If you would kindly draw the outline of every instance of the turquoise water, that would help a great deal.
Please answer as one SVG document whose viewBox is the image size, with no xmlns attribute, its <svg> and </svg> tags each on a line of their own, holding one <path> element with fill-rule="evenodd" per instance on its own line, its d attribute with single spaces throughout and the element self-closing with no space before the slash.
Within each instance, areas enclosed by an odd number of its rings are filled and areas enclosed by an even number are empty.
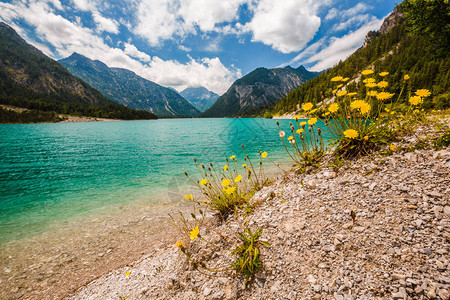
<svg viewBox="0 0 450 300">
<path fill-rule="evenodd" d="M 51 225 L 74 217 L 104 212 L 109 208 L 138 201 L 143 203 L 179 201 L 192 189 L 184 175 L 184 171 L 193 172 L 193 157 L 202 162 L 224 163 L 224 159 L 233 154 L 242 159 L 243 155 L 241 144 L 245 144 L 248 154 L 256 156 L 258 150 L 267 151 L 272 159 L 278 162 L 286 161 L 287 156 L 281 144 L 275 120 L 259 119 L 168 119 L 170 120 L 34 124 L 0 125 L 0 244 L 41 232 Z M 279 120 L 288 133 L 288 120 Z"/>
</svg>

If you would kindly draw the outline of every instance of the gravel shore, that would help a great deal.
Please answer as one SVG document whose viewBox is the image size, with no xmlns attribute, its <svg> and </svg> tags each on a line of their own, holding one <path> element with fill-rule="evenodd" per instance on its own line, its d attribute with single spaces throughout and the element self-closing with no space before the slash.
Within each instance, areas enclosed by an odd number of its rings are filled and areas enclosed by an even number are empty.
<svg viewBox="0 0 450 300">
<path fill-rule="evenodd" d="M 439 151 L 425 149 L 412 151 L 400 150 L 389 156 L 378 154 L 345 163 L 337 172 L 326 165 L 308 175 L 291 173 L 255 194 L 251 201 L 261 203 L 248 217 L 232 217 L 224 223 L 214 228 L 224 233 L 244 222 L 252 229 L 263 227 L 262 238 L 272 245 L 262 249 L 263 268 L 249 288 L 244 289 L 242 277 L 210 277 L 193 270 L 183 254 L 172 244 L 159 248 L 129 266 L 115 270 L 83 287 L 71 295 L 69 299 L 116 299 L 120 296 L 129 299 L 364 299 L 449 299 L 450 283 L 449 248 L 450 232 L 450 148 L 445 148 Z M 195 240 L 189 245 L 185 245 L 195 259 L 201 259 L 211 265 L 220 265 L 228 262 L 228 258 L 202 244 L 200 240 Z M 415 136 L 405 138 L 397 147 L 405 149 L 426 136 L 430 137 L 431 127 L 417 129 Z M 213 241 L 216 235 L 202 227 L 201 235 Z M 351 216 L 352 211 L 357 214 L 354 222 Z"/>
</svg>

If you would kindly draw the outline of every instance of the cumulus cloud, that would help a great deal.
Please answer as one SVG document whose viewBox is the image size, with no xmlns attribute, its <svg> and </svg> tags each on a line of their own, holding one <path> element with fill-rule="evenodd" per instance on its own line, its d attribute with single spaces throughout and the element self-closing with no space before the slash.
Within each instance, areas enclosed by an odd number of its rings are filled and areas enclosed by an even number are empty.
<svg viewBox="0 0 450 300">
<path fill-rule="evenodd" d="M 347 19 L 343 22 L 335 24 L 333 27 L 333 31 L 339 31 L 346 30 L 352 27 L 356 27 L 374 20 L 377 18 L 368 14 L 363 14 L 365 15 L 358 15 L 351 17 Z"/>
<path fill-rule="evenodd" d="M 87 11 L 94 10 L 96 7 L 94 3 L 88 0 L 72 0 L 73 3 L 76 8 L 83 11 Z"/>
<path fill-rule="evenodd" d="M 317 13 L 323 2 L 311 0 L 286 0 L 282 1 L 262 0 L 255 4 L 252 8 L 254 15 L 251 21 L 245 24 L 245 29 L 253 34 L 253 41 L 258 41 L 271 46 L 275 49 L 285 53 L 302 50 L 314 36 L 321 24 L 321 20 Z"/>
<path fill-rule="evenodd" d="M 117 21 L 106 18 L 102 16 L 99 12 L 93 10 L 92 14 L 94 21 L 97 25 L 97 29 L 100 33 L 104 31 L 116 34 L 120 33 L 119 32 L 118 25 L 119 25 Z"/>
<path fill-rule="evenodd" d="M 130 56 L 138 59 L 141 61 L 146 62 L 150 62 L 151 58 L 148 54 L 145 53 L 138 50 L 134 45 L 127 43 L 125 43 L 124 53 Z"/>
<path fill-rule="evenodd" d="M 317 53 L 308 58 L 305 62 L 310 63 L 315 63 L 310 69 L 314 71 L 319 71 L 334 66 L 340 61 L 348 57 L 360 47 L 361 47 L 365 39 L 366 34 L 370 31 L 379 29 L 382 23 L 382 20 L 374 19 L 357 30 L 339 38 L 332 37 L 327 47 L 326 47 Z"/>
<path fill-rule="evenodd" d="M 112 67 L 126 68 L 147 79 L 165 86 L 171 86 L 180 90 L 190 86 L 204 86 L 217 93 L 222 93 L 241 75 L 241 71 L 232 67 L 229 69 L 223 65 L 219 58 L 205 58 L 198 60 L 192 58 L 186 63 L 181 63 L 174 60 L 163 60 L 157 57 L 151 57 L 147 54 L 138 50 L 132 43 L 125 43 L 124 50 L 108 46 L 100 36 L 96 35 L 96 31 L 82 26 L 77 23 L 72 22 L 54 13 L 47 3 L 40 1 L 34 1 L 28 4 L 20 3 L 14 5 L 10 4 L 0 3 L 0 18 L 10 24 L 14 24 L 13 20 L 20 20 L 35 28 L 36 36 L 53 47 L 56 52 L 52 52 L 49 47 L 45 46 L 38 42 L 30 41 L 48 55 L 54 58 L 59 58 L 68 56 L 75 52 L 79 53 L 91 59 L 97 59 Z"/>
</svg>

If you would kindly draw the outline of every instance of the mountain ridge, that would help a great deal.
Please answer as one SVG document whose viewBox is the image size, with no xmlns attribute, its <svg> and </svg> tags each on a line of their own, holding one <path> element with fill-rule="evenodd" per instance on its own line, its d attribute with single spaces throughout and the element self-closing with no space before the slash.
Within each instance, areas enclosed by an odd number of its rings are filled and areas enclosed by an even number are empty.
<svg viewBox="0 0 450 300">
<path fill-rule="evenodd" d="M 203 87 L 190 87 L 183 90 L 180 94 L 182 96 L 198 109 L 202 112 L 206 111 L 209 108 L 214 104 L 219 97 L 219 95 Z"/>
<path fill-rule="evenodd" d="M 98 60 L 92 60 L 78 53 L 73 53 L 72 55 L 58 61 L 64 66 L 74 75 L 84 80 L 97 89 L 110 99 L 131 108 L 149 111 L 159 116 L 193 116 L 201 113 L 185 99 L 175 91 L 143 78 L 130 70 L 121 68 L 110 67 Z"/>
</svg>

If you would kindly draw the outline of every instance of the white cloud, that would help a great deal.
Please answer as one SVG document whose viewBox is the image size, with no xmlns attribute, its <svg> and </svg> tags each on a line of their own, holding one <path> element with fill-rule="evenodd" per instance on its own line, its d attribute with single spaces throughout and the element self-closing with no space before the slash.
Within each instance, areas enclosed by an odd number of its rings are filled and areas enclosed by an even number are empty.
<svg viewBox="0 0 450 300">
<path fill-rule="evenodd" d="M 365 15 L 357 15 L 349 18 L 345 21 L 340 23 L 335 24 L 333 27 L 333 31 L 340 31 L 349 29 L 351 27 L 360 26 L 363 24 L 367 23 L 376 19 L 377 18 L 368 14 L 363 14 Z"/>
<path fill-rule="evenodd" d="M 178 47 L 181 51 L 188 52 L 192 51 L 192 49 L 183 45 L 178 45 Z"/>
<path fill-rule="evenodd" d="M 371 8 L 372 7 L 362 2 L 360 3 L 359 3 L 355 6 L 349 9 L 343 11 L 340 15 L 342 18 L 346 18 L 351 17 L 364 12 Z"/>
<path fill-rule="evenodd" d="M 378 30 L 382 23 L 382 20 L 375 19 L 353 32 L 351 32 L 340 38 L 331 38 L 328 46 L 309 58 L 304 62 L 316 64 L 309 69 L 315 71 L 319 71 L 334 66 L 341 60 L 343 60 L 352 54 L 360 47 L 361 47 L 365 39 L 367 33 L 372 30 Z"/>
<path fill-rule="evenodd" d="M 126 68 L 147 79 L 165 86 L 172 86 L 180 91 L 189 86 L 203 86 L 217 93 L 223 93 L 241 74 L 240 70 L 233 67 L 229 69 L 223 65 L 219 58 L 205 58 L 198 60 L 191 58 L 185 64 L 172 60 L 163 60 L 157 57 L 151 57 L 140 51 L 132 44 L 126 42 L 124 50 L 107 46 L 102 38 L 96 35 L 95 31 L 72 22 L 53 12 L 46 3 L 35 1 L 26 6 L 22 3 L 14 5 L 8 5 L 0 3 L 0 17 L 12 25 L 15 19 L 35 27 L 36 34 L 41 40 L 46 42 L 56 49 L 56 53 L 51 53 L 50 48 L 42 47 L 41 43 L 33 41 L 36 46 L 54 58 L 66 57 L 75 52 L 79 53 L 91 59 L 98 59 L 112 67 Z M 131 57 L 133 57 L 149 63 L 147 65 Z"/>
<path fill-rule="evenodd" d="M 138 59 L 141 61 L 146 62 L 150 62 L 151 58 L 148 54 L 145 53 L 138 50 L 134 45 L 127 43 L 125 43 L 124 53 L 130 56 Z"/>
<path fill-rule="evenodd" d="M 84 11 L 94 10 L 96 8 L 94 3 L 88 0 L 72 0 L 72 1 L 77 9 Z"/>
<path fill-rule="evenodd" d="M 325 38 L 323 38 L 309 46 L 301 52 L 295 57 L 287 63 L 285 63 L 277 67 L 282 67 L 284 66 L 293 64 L 304 59 L 313 55 L 318 52 L 320 48 L 322 48 L 325 43 Z"/>
<path fill-rule="evenodd" d="M 104 31 L 112 33 L 117 34 L 119 33 L 118 26 L 118 22 L 104 17 L 98 12 L 97 11 L 93 11 L 92 13 L 93 17 L 94 20 L 97 25 L 97 29 L 100 33 Z"/>
<path fill-rule="evenodd" d="M 324 2 L 311 0 L 286 0 L 282 1 L 262 0 L 252 7 L 254 15 L 251 21 L 245 25 L 245 29 L 253 34 L 253 41 L 258 41 L 271 46 L 275 49 L 285 53 L 301 50 L 314 36 L 320 26 L 321 22 L 320 17 L 317 16 L 317 11 Z"/>
<path fill-rule="evenodd" d="M 325 18 L 326 20 L 330 20 L 336 18 L 338 15 L 338 10 L 335 8 L 331 8 Z"/>
</svg>

